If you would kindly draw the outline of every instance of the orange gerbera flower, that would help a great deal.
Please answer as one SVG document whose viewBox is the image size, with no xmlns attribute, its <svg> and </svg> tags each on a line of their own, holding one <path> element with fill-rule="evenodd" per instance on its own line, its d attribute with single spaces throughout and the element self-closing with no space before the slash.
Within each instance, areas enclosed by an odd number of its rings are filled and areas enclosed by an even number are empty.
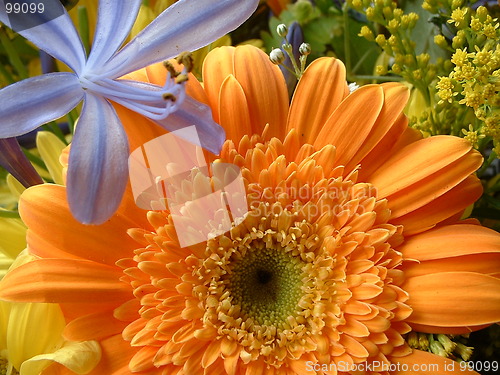
<svg viewBox="0 0 500 375">
<path fill-rule="evenodd" d="M 482 194 L 479 180 L 471 174 L 481 165 L 481 157 L 465 140 L 445 135 L 424 139 L 408 127 L 402 111 L 408 98 L 408 89 L 396 84 L 367 85 L 349 94 L 342 62 L 326 57 L 313 62 L 300 80 L 289 109 L 286 85 L 280 72 L 259 49 L 245 46 L 219 48 L 209 54 L 204 65 L 204 87 L 191 79 L 188 93 L 212 106 L 214 117 L 225 127 L 228 137 L 218 160 L 239 165 L 246 184 L 250 215 L 226 234 L 187 248 L 180 248 L 169 211 L 144 212 L 135 206 L 129 190 L 117 214 L 102 226 L 85 226 L 75 221 L 69 211 L 64 187 L 45 184 L 28 189 L 21 198 L 20 213 L 27 226 L 29 250 L 41 258 L 13 271 L 2 282 L 0 296 L 8 300 L 60 302 L 68 322 L 64 335 L 71 340 L 99 340 L 104 357 L 92 374 L 199 374 L 260 375 L 373 373 L 388 374 L 464 374 L 457 362 L 408 347 L 404 337 L 411 330 L 434 333 L 468 333 L 500 320 L 499 234 L 472 221 L 458 221 L 462 211 Z M 145 122 L 142 133 L 128 131 L 134 148 L 159 133 L 136 113 L 119 114 L 137 129 L 138 121 Z M 137 73 L 137 77 L 157 83 L 165 79 L 164 69 L 157 64 Z"/>
</svg>

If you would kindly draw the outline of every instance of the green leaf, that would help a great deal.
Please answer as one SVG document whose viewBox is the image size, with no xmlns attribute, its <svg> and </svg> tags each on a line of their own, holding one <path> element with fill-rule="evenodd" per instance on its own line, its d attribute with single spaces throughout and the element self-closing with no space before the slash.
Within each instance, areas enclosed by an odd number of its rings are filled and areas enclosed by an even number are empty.
<svg viewBox="0 0 500 375">
<path fill-rule="evenodd" d="M 448 53 L 434 43 L 434 36 L 439 34 L 439 29 L 429 20 L 435 15 L 422 8 L 422 1 L 408 0 L 403 4 L 402 8 L 406 14 L 413 12 L 419 15 L 419 19 L 415 27 L 412 31 L 411 36 L 411 40 L 416 43 L 415 51 L 416 55 L 426 52 L 430 55 L 432 63 L 436 62 L 437 58 L 441 57 L 445 59 L 449 58 Z"/>
</svg>

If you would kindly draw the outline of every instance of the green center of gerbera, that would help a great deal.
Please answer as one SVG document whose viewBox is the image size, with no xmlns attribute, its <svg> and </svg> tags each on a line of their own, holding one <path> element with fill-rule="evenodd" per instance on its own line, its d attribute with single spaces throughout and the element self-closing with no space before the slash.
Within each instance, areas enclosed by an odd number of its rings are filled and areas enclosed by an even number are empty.
<svg viewBox="0 0 500 375">
<path fill-rule="evenodd" d="M 296 315 L 297 305 L 303 294 L 301 281 L 303 277 L 302 272 L 303 262 L 281 249 L 269 248 L 256 248 L 247 252 L 243 257 L 235 261 L 228 279 L 229 281 L 228 288 L 233 298 L 233 305 L 239 305 L 243 313 L 261 325 L 269 325 L 280 326 L 290 315 Z"/>
</svg>

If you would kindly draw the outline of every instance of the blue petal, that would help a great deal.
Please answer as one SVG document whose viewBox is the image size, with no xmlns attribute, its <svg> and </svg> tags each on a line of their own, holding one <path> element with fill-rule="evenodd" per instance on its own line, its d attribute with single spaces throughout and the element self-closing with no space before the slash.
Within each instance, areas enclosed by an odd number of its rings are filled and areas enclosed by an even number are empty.
<svg viewBox="0 0 500 375">
<path fill-rule="evenodd" d="M 25 24 L 32 22 L 39 25 L 26 29 L 21 26 L 21 30 L 14 30 L 24 37 L 49 54 L 65 63 L 78 74 L 85 64 L 85 52 L 80 38 L 69 16 L 59 0 L 44 0 L 44 12 L 28 13 L 22 15 Z M 19 25 L 12 25 L 6 12 L 3 0 L 0 4 L 0 21 L 10 27 L 19 28 Z M 55 18 L 54 14 L 62 14 Z M 40 3 L 36 0 L 35 4 Z"/>
<path fill-rule="evenodd" d="M 177 110 L 169 115 L 166 119 L 154 121 L 168 131 L 174 131 L 185 127 L 194 125 L 198 133 L 199 139 L 203 148 L 215 154 L 219 153 L 226 137 L 224 129 L 219 125 L 213 121 L 210 108 L 204 104 L 199 102 L 188 96 L 186 96 L 183 102 Z M 186 139 L 193 143 L 198 144 L 197 140 Z"/>
<path fill-rule="evenodd" d="M 27 133 L 41 125 L 59 118 L 66 114 L 82 100 L 84 92 L 76 75 L 72 73 L 52 73 L 26 79 L 8 86 L 0 90 L 0 138 L 5 138 L 17 136 Z"/>
<path fill-rule="evenodd" d="M 128 35 L 136 19 L 142 0 L 130 0 L 126 1 L 106 0 L 99 1 L 98 19 L 91 52 L 87 64 L 88 69 L 93 70 L 94 65 L 99 68 L 110 59 L 122 44 Z"/>
<path fill-rule="evenodd" d="M 106 221 L 117 209 L 121 201 L 128 179 L 128 160 L 129 152 L 127 136 L 111 104 L 103 98 L 87 93 L 81 115 L 77 125 L 74 139 L 71 146 L 67 182 L 67 189 L 68 199 L 71 211 L 75 218 L 85 224 L 100 224 Z"/>
<path fill-rule="evenodd" d="M 169 7 L 162 13 L 105 65 L 104 70 L 110 73 L 110 78 L 116 78 L 156 62 L 177 56 L 180 52 L 196 50 L 212 42 L 240 26 L 255 10 L 258 4 L 259 0 L 180 0 Z"/>
</svg>

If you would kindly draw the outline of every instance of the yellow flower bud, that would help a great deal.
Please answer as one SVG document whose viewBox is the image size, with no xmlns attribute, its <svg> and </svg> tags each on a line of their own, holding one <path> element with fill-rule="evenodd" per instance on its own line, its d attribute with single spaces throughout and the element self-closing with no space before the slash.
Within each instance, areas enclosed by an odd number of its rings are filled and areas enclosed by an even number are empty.
<svg viewBox="0 0 500 375">
<path fill-rule="evenodd" d="M 447 43 L 446 39 L 443 35 L 439 34 L 434 36 L 434 43 L 440 47 L 442 48 L 446 48 L 447 47 Z"/>
<path fill-rule="evenodd" d="M 373 41 L 375 38 L 373 33 L 369 27 L 365 25 L 366 26 L 362 26 L 362 27 L 359 34 L 358 35 L 362 37 L 363 37 L 369 41 Z"/>
</svg>

